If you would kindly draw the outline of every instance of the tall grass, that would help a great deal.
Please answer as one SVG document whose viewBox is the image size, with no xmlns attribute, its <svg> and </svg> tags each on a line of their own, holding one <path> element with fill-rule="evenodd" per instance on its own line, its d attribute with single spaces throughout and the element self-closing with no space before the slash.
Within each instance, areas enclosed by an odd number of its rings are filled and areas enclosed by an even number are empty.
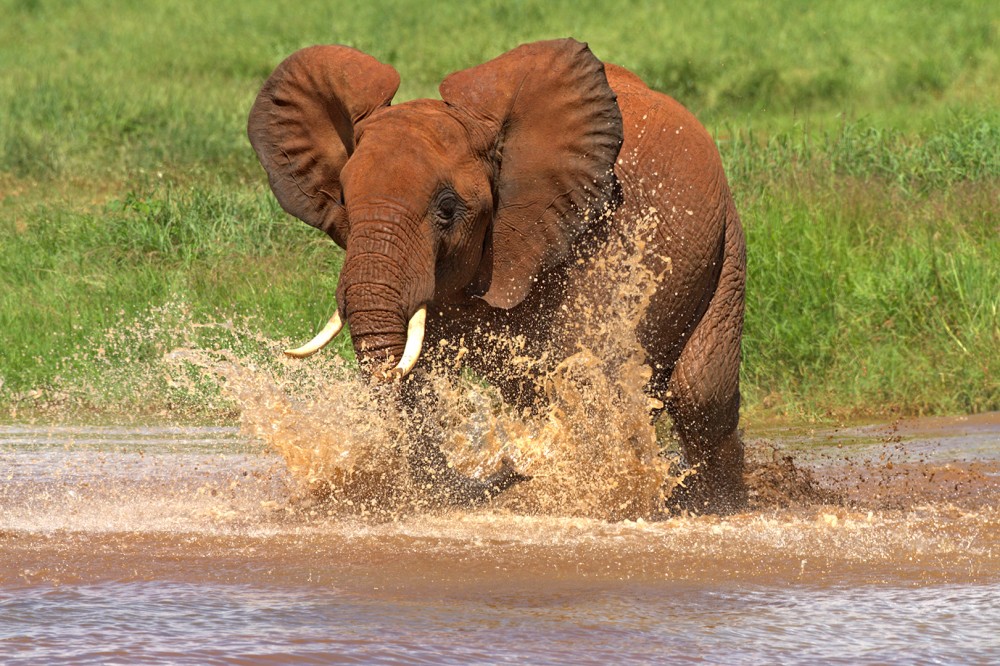
<svg viewBox="0 0 1000 666">
<path fill-rule="evenodd" d="M 751 249 L 744 373 L 752 403 L 812 409 L 825 405 L 834 410 L 944 412 L 975 412 L 1000 406 L 1000 289 L 1000 243 L 997 236 L 996 201 L 971 188 L 914 197 L 885 191 L 862 182 L 842 179 L 833 182 L 810 184 L 808 189 L 781 197 L 764 196 L 756 201 L 747 234 Z"/>
<path fill-rule="evenodd" d="M 766 133 L 762 136 L 751 127 L 734 129 L 728 125 L 718 138 L 729 178 L 743 188 L 763 189 L 776 185 L 795 185 L 784 181 L 805 176 L 823 179 L 838 177 L 870 181 L 879 187 L 908 195 L 934 192 L 971 182 L 990 187 L 1000 172 L 1000 108 L 975 112 L 954 113 L 930 123 L 918 133 L 905 133 L 897 129 L 844 120 L 832 128 L 811 130 L 800 125 L 775 133 Z"/>
<path fill-rule="evenodd" d="M 0 302 L 0 404 L 96 372 L 80 349 L 95 347 L 106 330 L 168 303 L 183 302 L 194 317 L 215 320 L 246 316 L 265 335 L 305 336 L 326 316 L 341 257 L 328 240 L 279 211 L 245 137 L 246 112 L 264 77 L 289 53 L 308 44 L 338 42 L 356 46 L 397 67 L 404 81 L 397 99 L 434 95 L 440 78 L 526 41 L 570 35 L 586 40 L 601 58 L 627 66 L 689 106 L 716 133 L 749 237 L 749 287 L 744 379 L 749 409 L 942 412 L 1000 409 L 998 186 L 1000 179 L 1000 9 L 992 2 L 949 2 L 918 6 L 902 0 L 805 4 L 796 1 L 681 3 L 624 2 L 613 9 L 593 0 L 453 2 L 277 3 L 249 0 L 240 4 L 170 2 L 0 0 Z"/>
<path fill-rule="evenodd" d="M 1 248 L 0 324 L 6 344 L 1 370 L 8 388 L 22 390 L 47 383 L 60 367 L 60 361 L 123 320 L 168 302 L 184 302 L 193 312 L 209 318 L 254 317 L 264 332 L 276 335 L 308 330 L 323 318 L 323 310 L 329 306 L 341 257 L 304 225 L 277 223 L 283 215 L 271 196 L 259 189 L 236 189 L 215 185 L 175 189 L 168 185 L 153 186 L 141 193 L 131 191 L 89 212 L 73 212 L 59 206 L 40 205 L 25 217 L 0 221 L 0 232 L 6 241 Z"/>
<path fill-rule="evenodd" d="M 744 379 L 750 404 L 757 407 L 815 411 L 976 412 L 1000 407 L 1000 156 L 1000 113 L 957 118 L 919 137 L 850 123 L 830 132 L 787 131 L 762 140 L 750 132 L 738 133 L 721 145 L 748 231 L 749 273 Z"/>
</svg>

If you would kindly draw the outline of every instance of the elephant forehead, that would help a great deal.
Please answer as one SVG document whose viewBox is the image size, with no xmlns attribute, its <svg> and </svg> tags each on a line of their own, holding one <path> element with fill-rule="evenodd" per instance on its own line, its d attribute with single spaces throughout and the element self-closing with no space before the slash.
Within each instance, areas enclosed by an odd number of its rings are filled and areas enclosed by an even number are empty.
<svg viewBox="0 0 1000 666">
<path fill-rule="evenodd" d="M 400 153 L 425 152 L 452 154 L 460 152 L 462 146 L 468 146 L 468 135 L 463 125 L 443 102 L 434 100 L 416 100 L 386 108 L 373 115 L 359 126 L 357 133 L 358 148 L 364 145 L 369 149 Z"/>
<path fill-rule="evenodd" d="M 414 200 L 432 196 L 443 183 L 449 183 L 463 191 L 473 189 L 483 178 L 483 167 L 476 158 L 464 127 L 447 109 L 443 103 L 429 100 L 418 100 L 380 111 L 364 122 L 358 129 L 356 150 L 343 171 L 345 193 L 378 196 L 387 189 L 392 192 L 405 189 Z"/>
</svg>

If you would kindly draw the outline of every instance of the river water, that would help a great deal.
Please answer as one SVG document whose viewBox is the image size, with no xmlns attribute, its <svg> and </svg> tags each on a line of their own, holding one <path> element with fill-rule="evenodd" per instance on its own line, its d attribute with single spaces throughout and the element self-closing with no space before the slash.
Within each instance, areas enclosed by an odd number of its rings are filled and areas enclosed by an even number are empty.
<svg viewBox="0 0 1000 666">
<path fill-rule="evenodd" d="M 284 461 L 229 427 L 97 427 L 10 425 L 0 427 L 0 664 L 253 663 L 754 663 L 1000 663 L 1000 414 L 847 428 L 763 430 L 746 435 L 755 457 L 767 463 L 754 468 L 755 509 L 733 517 L 685 517 L 617 522 L 555 515 L 524 515 L 505 507 L 369 518 L 327 514 L 322 505 L 293 500 Z M 813 478 L 808 492 L 800 492 L 803 473 Z"/>
</svg>

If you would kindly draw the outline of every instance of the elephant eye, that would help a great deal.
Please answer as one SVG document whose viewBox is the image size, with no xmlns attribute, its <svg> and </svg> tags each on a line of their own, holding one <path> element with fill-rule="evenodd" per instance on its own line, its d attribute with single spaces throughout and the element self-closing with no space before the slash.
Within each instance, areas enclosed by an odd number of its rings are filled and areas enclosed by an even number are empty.
<svg viewBox="0 0 1000 666">
<path fill-rule="evenodd" d="M 443 190 L 437 198 L 436 207 L 436 213 L 440 220 L 445 223 L 450 223 L 455 219 L 459 212 L 461 206 L 461 202 L 455 193 L 450 190 Z"/>
</svg>

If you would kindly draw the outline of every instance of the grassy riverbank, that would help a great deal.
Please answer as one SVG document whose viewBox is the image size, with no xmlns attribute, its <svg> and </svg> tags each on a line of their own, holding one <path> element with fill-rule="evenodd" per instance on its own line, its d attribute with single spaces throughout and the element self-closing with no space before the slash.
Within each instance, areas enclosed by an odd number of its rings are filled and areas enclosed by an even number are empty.
<svg viewBox="0 0 1000 666">
<path fill-rule="evenodd" d="M 347 9 L 327 3 L 267 3 L 253 0 L 230 7 L 176 0 L 149 7 L 127 2 L 81 2 L 65 8 L 24 0 L 2 3 L 7 19 L 0 28 L 0 406 L 40 404 L 77 387 L 100 385 L 109 354 L 130 365 L 142 365 L 186 336 L 166 323 L 127 352 L 105 344 L 111 331 L 158 316 L 217 322 L 238 319 L 267 336 L 307 337 L 325 317 L 341 257 L 327 240 L 280 212 L 244 137 L 245 115 L 262 80 L 285 54 L 314 42 L 347 42 L 397 66 L 404 80 L 398 99 L 433 95 L 442 76 L 534 39 L 571 35 L 587 40 L 599 57 L 628 66 L 690 107 L 717 136 L 748 233 L 750 277 L 744 376 L 749 411 L 958 413 L 1000 408 L 1000 92 L 1000 11 L 986 1 L 918 7 L 908 2 L 851 2 L 811 7 L 795 2 L 673 4 L 669 11 L 640 3 L 608 13 L 597 3 L 432 3 L 421 12 L 404 2 L 374 2 Z M 108 391 L 84 396 L 95 407 L 111 410 L 127 399 L 163 404 L 174 398 L 114 390 L 117 380 L 105 379 Z"/>
</svg>

